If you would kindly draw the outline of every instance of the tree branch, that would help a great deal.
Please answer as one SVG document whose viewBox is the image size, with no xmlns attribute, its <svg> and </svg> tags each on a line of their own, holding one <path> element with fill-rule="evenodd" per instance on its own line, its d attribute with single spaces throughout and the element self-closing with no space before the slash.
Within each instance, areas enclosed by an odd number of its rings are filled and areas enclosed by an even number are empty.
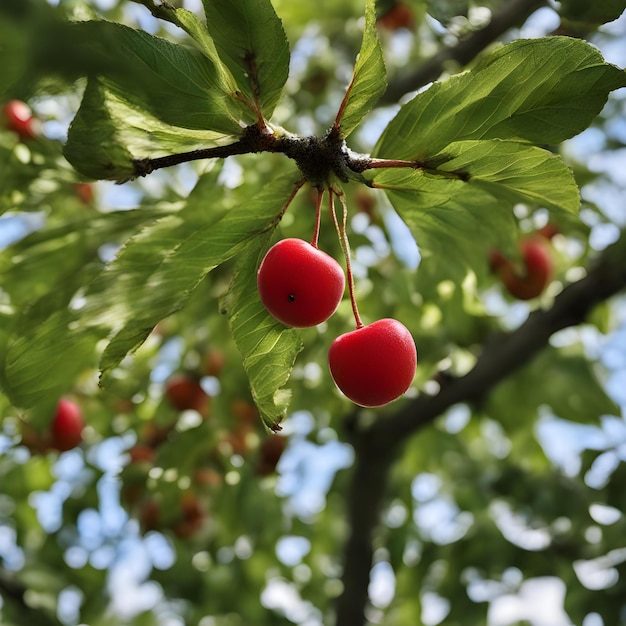
<svg viewBox="0 0 626 626">
<path fill-rule="evenodd" d="M 396 103 L 406 93 L 417 90 L 435 80 L 441 75 L 447 62 L 454 61 L 462 66 L 466 65 L 488 46 L 510 29 L 523 23 L 534 11 L 543 6 L 547 5 L 547 0 L 511 0 L 503 3 L 503 8 L 493 15 L 489 23 L 481 29 L 473 32 L 453 46 L 441 48 L 437 54 L 418 66 L 415 70 L 399 74 L 390 82 L 387 90 L 377 105 L 386 105 Z"/>
<path fill-rule="evenodd" d="M 487 342 L 473 369 L 464 376 L 450 379 L 435 396 L 423 395 L 406 404 L 397 412 L 379 419 L 367 429 L 359 429 L 358 415 L 347 424 L 351 441 L 355 449 L 356 459 L 347 505 L 347 513 L 351 530 L 344 552 L 343 592 L 337 603 L 337 626 L 360 626 L 364 624 L 370 571 L 372 563 L 372 541 L 384 501 L 387 480 L 392 463 L 403 443 L 422 428 L 430 424 L 453 405 L 474 400 L 488 395 L 496 385 L 526 364 L 544 348 L 553 334 L 562 329 L 583 323 L 596 305 L 626 289 L 626 231 L 621 238 L 601 254 L 585 278 L 566 287 L 555 299 L 550 309 L 534 311 L 517 330 L 498 335 Z"/>
</svg>

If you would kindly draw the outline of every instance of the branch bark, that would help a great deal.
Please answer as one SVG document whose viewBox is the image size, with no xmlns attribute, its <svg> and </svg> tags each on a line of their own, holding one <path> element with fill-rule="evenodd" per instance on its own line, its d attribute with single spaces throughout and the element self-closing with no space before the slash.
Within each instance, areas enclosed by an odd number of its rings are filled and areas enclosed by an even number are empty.
<svg viewBox="0 0 626 626">
<path fill-rule="evenodd" d="M 406 404 L 397 412 L 379 419 L 366 429 L 359 429 L 358 414 L 348 423 L 350 438 L 355 450 L 356 460 L 347 503 L 349 524 L 351 531 L 344 553 L 343 592 L 337 603 L 337 625 L 361 626 L 366 623 L 365 613 L 367 605 L 369 576 L 372 564 L 372 543 L 385 497 L 387 479 L 394 460 L 400 452 L 403 442 L 429 424 L 455 404 L 473 401 L 487 395 L 500 382 L 531 361 L 547 344 L 551 336 L 559 330 L 584 323 L 595 306 L 626 289 L 626 230 L 617 242 L 604 251 L 584 278 L 567 286 L 554 300 L 551 308 L 533 312 L 521 326 L 513 331 L 495 336 L 485 345 L 474 367 L 465 376 L 449 380 L 434 397 L 423 395 Z"/>
<path fill-rule="evenodd" d="M 444 70 L 446 63 L 454 61 L 462 66 L 466 65 L 488 46 L 510 29 L 523 23 L 537 9 L 548 4 L 546 0 L 512 0 L 503 3 L 503 8 L 493 15 L 489 23 L 483 28 L 472 33 L 453 46 L 444 47 L 434 56 L 422 63 L 415 69 L 399 75 L 390 82 L 387 90 L 378 104 L 385 105 L 397 103 L 400 98 L 407 93 L 421 88 L 440 77 Z"/>
</svg>

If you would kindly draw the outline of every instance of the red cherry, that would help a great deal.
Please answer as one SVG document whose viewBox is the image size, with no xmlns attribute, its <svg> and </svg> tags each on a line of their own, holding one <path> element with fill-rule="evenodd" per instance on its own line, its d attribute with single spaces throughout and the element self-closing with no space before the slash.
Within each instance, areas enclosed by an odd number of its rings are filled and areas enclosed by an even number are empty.
<svg viewBox="0 0 626 626">
<path fill-rule="evenodd" d="M 172 407 L 179 411 L 190 410 L 194 410 L 204 416 L 208 413 L 209 403 L 209 396 L 200 385 L 199 381 L 192 377 L 184 374 L 172 376 L 166 383 L 165 394 L 168 401 Z"/>
<path fill-rule="evenodd" d="M 128 452 L 130 460 L 130 464 L 148 463 L 152 464 L 154 460 L 156 455 L 155 450 L 151 447 L 147 445 L 143 444 L 137 444 L 129 449 Z"/>
<path fill-rule="evenodd" d="M 7 127 L 11 130 L 17 133 L 22 140 L 34 138 L 37 134 L 35 119 L 29 106 L 20 100 L 12 100 L 4 105 L 4 114 L 6 121 Z"/>
<path fill-rule="evenodd" d="M 520 245 L 523 269 L 519 268 L 498 250 L 492 251 L 490 255 L 490 267 L 499 277 L 510 294 L 520 300 L 529 300 L 539 296 L 550 282 L 553 270 L 553 263 L 547 247 L 545 238 L 541 236 L 521 240 Z"/>
<path fill-rule="evenodd" d="M 408 329 L 397 320 L 386 318 L 337 337 L 331 345 L 328 356 L 329 365 L 332 377 L 339 388 L 348 398 L 357 404 L 367 407 L 381 406 L 396 399 L 406 392 L 412 382 L 417 364 L 417 353 L 414 341 Z"/>
<path fill-rule="evenodd" d="M 74 187 L 76 196 L 81 203 L 85 205 L 89 205 L 93 203 L 94 199 L 94 189 L 92 183 L 82 182 L 80 183 L 76 183 Z"/>
<path fill-rule="evenodd" d="M 386 28 L 391 31 L 395 31 L 403 28 L 411 30 L 414 30 L 415 26 L 415 16 L 411 7 L 402 2 L 397 2 L 394 6 L 377 20 L 377 24 Z"/>
<path fill-rule="evenodd" d="M 345 285 L 345 277 L 342 269 L 335 259 L 304 240 L 293 238 L 278 241 L 266 254 L 258 270 L 257 283 L 260 297 L 267 310 L 278 320 L 287 325 L 301 328 L 314 326 L 328 319 L 336 310 L 343 296 Z"/>
<path fill-rule="evenodd" d="M 59 451 L 66 451 L 77 447 L 82 441 L 82 431 L 84 427 L 84 422 L 80 408 L 72 401 L 62 398 L 57 405 L 57 410 L 51 425 L 51 447 Z"/>
</svg>

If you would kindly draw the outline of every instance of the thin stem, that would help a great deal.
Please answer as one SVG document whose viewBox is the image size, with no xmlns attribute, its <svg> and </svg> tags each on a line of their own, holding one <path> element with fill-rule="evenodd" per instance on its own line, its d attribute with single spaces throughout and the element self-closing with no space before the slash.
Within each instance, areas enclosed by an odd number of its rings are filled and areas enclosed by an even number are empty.
<svg viewBox="0 0 626 626">
<path fill-rule="evenodd" d="M 294 199 L 297 193 L 302 187 L 306 183 L 305 179 L 300 179 L 295 183 L 291 193 L 284 204 L 280 211 L 272 221 L 271 224 L 272 226 L 278 223 L 282 218 L 287 210 Z"/>
<path fill-rule="evenodd" d="M 365 161 L 364 166 L 365 169 L 395 168 L 404 168 L 421 169 L 425 167 L 425 163 L 418 161 L 411 161 L 407 160 L 391 159 L 370 158 Z"/>
<path fill-rule="evenodd" d="M 312 239 L 311 244 L 314 248 L 318 248 L 319 235 L 321 222 L 321 207 L 323 199 L 324 191 L 323 187 L 317 188 L 316 207 L 316 212 L 314 230 Z"/>
<path fill-rule="evenodd" d="M 354 279 L 351 265 L 349 241 L 347 235 L 347 217 L 348 213 L 347 206 L 344 195 L 336 193 L 331 189 L 329 189 L 330 203 L 330 210 L 332 218 L 340 240 L 346 263 L 346 272 L 353 314 L 355 319 L 356 327 L 358 329 L 364 326 L 359 313 L 355 293 Z M 343 208 L 342 226 L 339 225 L 335 211 L 334 195 L 338 195 Z"/>
<path fill-rule="evenodd" d="M 169 155 L 163 157 L 139 159 L 134 160 L 134 176 L 145 176 L 158 169 L 168 167 L 195 160 L 215 158 L 223 158 L 234 155 L 247 153 L 251 151 L 249 143 L 241 140 L 231 144 Z"/>
</svg>

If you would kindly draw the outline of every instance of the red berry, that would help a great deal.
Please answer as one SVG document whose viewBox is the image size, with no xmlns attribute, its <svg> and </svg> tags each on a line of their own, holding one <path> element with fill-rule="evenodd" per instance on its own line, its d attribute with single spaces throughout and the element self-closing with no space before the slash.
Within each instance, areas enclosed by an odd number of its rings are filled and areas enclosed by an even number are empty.
<svg viewBox="0 0 626 626">
<path fill-rule="evenodd" d="M 18 134 L 21 140 L 34 138 L 37 134 L 35 119 L 29 106 L 20 100 L 12 100 L 4 105 L 4 116 L 6 120 L 6 124 L 8 128 Z"/>
<path fill-rule="evenodd" d="M 51 447 L 59 451 L 66 451 L 77 447 L 82 441 L 82 431 L 84 427 L 84 422 L 80 408 L 72 401 L 63 398 L 58 401 L 56 414 L 51 424 Z"/>
<path fill-rule="evenodd" d="M 267 310 L 278 320 L 287 325 L 295 327 L 311 327 L 325 321 L 334 313 L 342 299 L 345 287 L 345 277 L 342 269 L 335 259 L 304 240 L 289 238 L 278 242 L 268 251 L 259 268 L 257 282 L 260 297 Z"/>
<path fill-rule="evenodd" d="M 490 255 L 490 267 L 499 277 L 510 294 L 519 300 L 529 300 L 539 296 L 550 282 L 553 270 L 553 263 L 547 247 L 545 238 L 539 236 L 521 240 L 520 245 L 523 268 L 518 267 L 498 250 L 492 251 Z"/>
<path fill-rule="evenodd" d="M 187 375 L 182 374 L 173 376 L 166 382 L 165 396 L 172 407 L 179 411 L 190 410 L 194 410 L 204 416 L 208 413 L 209 397 L 200 385 L 199 381 L 192 377 Z"/>
<path fill-rule="evenodd" d="M 331 345 L 328 356 L 329 365 L 332 377 L 339 388 L 348 398 L 357 404 L 368 407 L 382 406 L 396 399 L 406 392 L 412 382 L 417 364 L 417 353 L 414 341 L 408 329 L 397 320 L 386 318 L 337 337 Z"/>
<path fill-rule="evenodd" d="M 377 20 L 377 24 L 386 28 L 391 31 L 395 31 L 403 28 L 411 30 L 414 30 L 415 26 L 415 16 L 411 7 L 402 2 L 397 2 L 392 8 Z"/>
<path fill-rule="evenodd" d="M 129 449 L 128 452 L 130 459 L 130 464 L 147 463 L 152 464 L 155 458 L 156 454 L 154 449 L 147 445 L 143 444 L 137 444 Z"/>
<path fill-rule="evenodd" d="M 94 199 L 94 189 L 92 183 L 82 182 L 80 183 L 76 183 L 74 187 L 77 199 L 84 205 L 89 205 L 93 203 Z"/>
</svg>

